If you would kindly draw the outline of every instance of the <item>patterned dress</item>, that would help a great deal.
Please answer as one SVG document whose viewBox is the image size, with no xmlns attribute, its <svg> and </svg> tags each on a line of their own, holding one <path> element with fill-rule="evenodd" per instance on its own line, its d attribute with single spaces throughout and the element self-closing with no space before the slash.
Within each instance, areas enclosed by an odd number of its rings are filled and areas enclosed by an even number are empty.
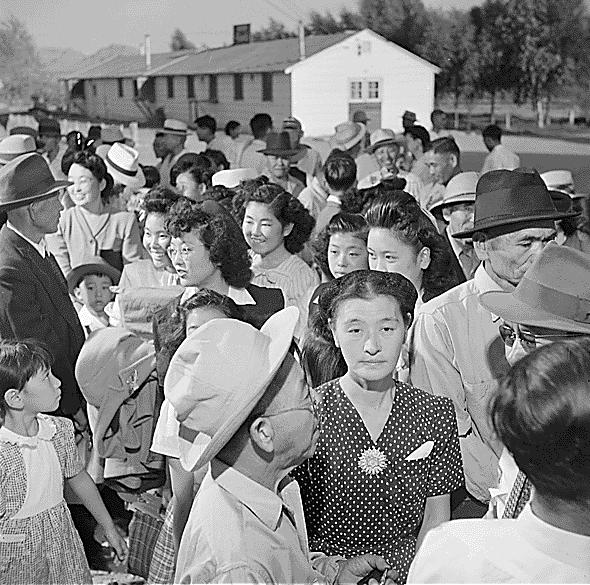
<svg viewBox="0 0 590 585">
<path fill-rule="evenodd" d="M 314 456 L 294 471 L 294 475 L 300 484 L 311 550 L 349 558 L 366 552 L 382 555 L 399 573 L 398 583 L 404 583 L 415 551 L 417 537 L 422 521 L 427 498 L 449 493 L 463 484 L 462 464 L 453 405 L 449 399 L 431 395 L 401 382 L 397 382 L 391 412 L 377 441 L 373 441 L 358 412 L 341 388 L 340 380 L 336 379 L 317 388 L 322 397 L 322 425 L 320 439 Z M 407 458 L 415 451 L 423 456 Z"/>
<path fill-rule="evenodd" d="M 38 414 L 39 430 L 35 437 L 20 436 L 4 427 L 0 427 L 0 584 L 41 584 L 92 583 L 82 544 L 63 497 L 63 478 L 71 478 L 85 469 L 76 449 L 73 425 L 70 420 Z"/>
</svg>

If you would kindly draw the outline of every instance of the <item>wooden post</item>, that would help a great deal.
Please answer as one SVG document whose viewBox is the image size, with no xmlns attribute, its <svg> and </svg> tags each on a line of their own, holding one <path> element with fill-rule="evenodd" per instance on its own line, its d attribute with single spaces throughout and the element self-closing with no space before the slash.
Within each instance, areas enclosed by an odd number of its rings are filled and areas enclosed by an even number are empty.
<svg viewBox="0 0 590 585">
<path fill-rule="evenodd" d="M 511 128 L 511 112 L 509 111 L 508 110 L 505 114 L 505 128 L 506 130 L 510 130 Z"/>
</svg>

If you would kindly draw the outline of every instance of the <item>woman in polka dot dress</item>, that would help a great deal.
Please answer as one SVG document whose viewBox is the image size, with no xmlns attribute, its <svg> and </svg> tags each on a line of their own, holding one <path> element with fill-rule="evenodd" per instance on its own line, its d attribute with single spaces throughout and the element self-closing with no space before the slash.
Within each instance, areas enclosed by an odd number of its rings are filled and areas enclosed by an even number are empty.
<svg viewBox="0 0 590 585">
<path fill-rule="evenodd" d="M 322 403 L 321 436 L 314 456 L 294 472 L 301 488 L 311 550 L 347 557 L 369 552 L 381 555 L 398 570 L 400 583 L 405 582 L 409 566 L 422 539 L 427 531 L 450 518 L 450 493 L 462 485 L 463 473 L 454 409 L 449 399 L 431 395 L 393 379 L 393 374 L 412 316 L 417 293 L 410 281 L 397 273 L 356 271 L 331 282 L 320 295 L 318 315 L 314 320 L 313 335 L 323 337 L 326 342 L 320 351 L 339 353 L 346 367 L 344 375 L 317 388 Z M 314 343 L 303 351 L 305 364 L 329 363 L 337 365 L 338 359 L 319 359 L 309 353 L 319 346 Z"/>
</svg>

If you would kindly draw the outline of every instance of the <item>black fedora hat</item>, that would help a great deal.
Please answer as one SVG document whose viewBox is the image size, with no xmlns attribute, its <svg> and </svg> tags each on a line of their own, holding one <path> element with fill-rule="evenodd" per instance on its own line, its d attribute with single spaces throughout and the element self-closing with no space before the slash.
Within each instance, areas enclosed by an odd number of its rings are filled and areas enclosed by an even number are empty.
<svg viewBox="0 0 590 585">
<path fill-rule="evenodd" d="M 474 224 L 472 229 L 457 233 L 452 235 L 457 238 L 471 238 L 474 233 L 502 227 L 508 228 L 507 234 L 511 225 L 515 231 L 528 227 L 527 223 L 534 224 L 538 222 L 556 220 L 576 216 L 577 212 L 561 212 L 556 209 L 548 189 L 538 173 L 524 170 L 493 170 L 481 176 L 476 187 L 476 192 L 474 218 Z"/>
<path fill-rule="evenodd" d="M 288 158 L 297 154 L 303 149 L 303 147 L 295 148 L 292 147 L 289 133 L 285 131 L 277 133 L 272 132 L 267 135 L 266 140 L 266 147 L 258 151 L 266 155 L 271 155 Z"/>
<path fill-rule="evenodd" d="M 39 153 L 23 154 L 11 161 L 0 169 L 0 211 L 7 211 L 26 206 L 36 201 L 48 198 L 57 194 L 61 189 L 70 186 L 73 182 L 63 180 L 59 181 L 55 180 L 48 163 Z"/>
</svg>

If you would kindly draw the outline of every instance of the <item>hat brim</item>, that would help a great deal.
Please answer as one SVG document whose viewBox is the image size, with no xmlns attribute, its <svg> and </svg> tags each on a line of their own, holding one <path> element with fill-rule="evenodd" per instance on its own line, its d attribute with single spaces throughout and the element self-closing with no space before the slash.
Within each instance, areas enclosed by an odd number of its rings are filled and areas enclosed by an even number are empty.
<svg viewBox="0 0 590 585">
<path fill-rule="evenodd" d="M 445 207 L 457 204 L 464 203 L 475 203 L 475 193 L 469 194 L 467 193 L 454 196 L 446 200 L 442 200 L 437 202 L 429 208 L 429 211 L 432 212 L 436 210 L 441 210 Z"/>
<path fill-rule="evenodd" d="M 301 153 L 304 149 L 302 146 L 297 149 L 290 149 L 286 150 L 276 149 L 266 149 L 258 150 L 259 153 L 266 155 L 289 158 L 297 154 Z"/>
<path fill-rule="evenodd" d="M 23 155 L 27 154 L 31 154 L 35 152 L 34 150 L 32 151 L 23 152 L 17 153 L 8 153 L 0 154 L 0 164 L 7 164 L 9 163 L 16 158 Z"/>
<path fill-rule="evenodd" d="M 177 130 L 164 128 L 160 128 L 156 130 L 156 134 L 170 134 L 180 136 L 187 136 L 191 133 L 188 129 L 186 130 Z"/>
<path fill-rule="evenodd" d="M 105 274 L 111 278 L 113 285 L 117 284 L 120 278 L 121 274 L 116 268 L 107 263 L 103 264 L 93 263 L 83 264 L 74 268 L 68 273 L 67 280 L 69 292 L 72 293 L 83 277 L 89 274 L 94 274 L 101 273 Z"/>
<path fill-rule="evenodd" d="M 542 327 L 544 328 L 584 334 L 590 334 L 590 324 L 586 324 L 552 314 L 535 307 L 529 305 L 515 298 L 512 292 L 498 291 L 490 291 L 481 294 L 479 297 L 480 304 L 494 314 L 500 317 L 506 321 L 518 324 Z"/>
<path fill-rule="evenodd" d="M 56 195 L 57 192 L 72 185 L 72 182 L 65 180 L 60 180 L 54 182 L 50 188 L 44 190 L 43 192 L 30 197 L 3 203 L 0 203 L 0 211 L 10 211 L 22 207 L 24 207 L 32 203 L 46 199 Z"/>
<path fill-rule="evenodd" d="M 108 160 L 105 157 L 105 163 L 107 167 L 109 173 L 113 178 L 115 183 L 119 183 L 127 186 L 132 188 L 139 189 L 145 185 L 145 177 L 141 167 L 138 166 L 136 175 L 132 176 L 127 175 L 115 169 L 110 165 Z"/>
<path fill-rule="evenodd" d="M 369 146 L 367 149 L 368 152 L 373 153 L 379 148 L 383 146 L 392 145 L 394 145 L 399 147 L 399 142 L 397 138 L 393 138 L 391 139 L 385 139 L 378 142 L 373 145 Z"/>
<path fill-rule="evenodd" d="M 346 142 L 342 143 L 337 142 L 334 137 L 331 138 L 330 143 L 331 148 L 337 148 L 343 150 L 348 150 L 352 148 L 362 140 L 367 132 L 366 124 L 358 123 L 360 126 L 360 131 L 357 135 Z"/>
<path fill-rule="evenodd" d="M 579 212 L 573 211 L 571 212 L 553 213 L 525 216 L 517 216 L 510 218 L 503 218 L 500 220 L 493 220 L 482 223 L 469 230 L 452 234 L 453 237 L 460 239 L 472 237 L 476 232 L 485 231 L 493 228 L 512 225 L 529 221 L 533 222 L 540 220 L 558 220 L 576 216 L 580 214 Z"/>
<path fill-rule="evenodd" d="M 262 327 L 260 331 L 271 338 L 269 346 L 269 366 L 265 376 L 260 380 L 257 388 L 247 388 L 240 397 L 240 402 L 233 405 L 234 411 L 218 429 L 203 450 L 203 442 L 193 442 L 188 448 L 181 451 L 181 463 L 186 470 L 195 470 L 210 462 L 230 440 L 252 412 L 256 405 L 260 400 L 279 369 L 291 345 L 294 333 L 299 317 L 299 310 L 295 307 L 288 307 L 271 316 Z"/>
</svg>

